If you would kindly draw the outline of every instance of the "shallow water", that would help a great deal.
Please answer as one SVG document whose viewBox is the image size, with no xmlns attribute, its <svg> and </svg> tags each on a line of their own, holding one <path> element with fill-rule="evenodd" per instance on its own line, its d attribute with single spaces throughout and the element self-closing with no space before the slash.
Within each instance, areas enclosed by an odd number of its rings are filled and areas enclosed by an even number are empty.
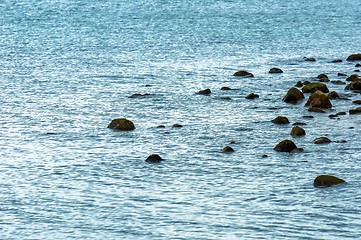
<svg viewBox="0 0 361 240">
<path fill-rule="evenodd" d="M 360 196 L 360 116 L 348 114 L 332 120 L 327 115 L 356 107 L 350 101 L 360 99 L 360 94 L 343 91 L 345 85 L 326 84 L 350 100 L 332 100 L 333 108 L 325 114 L 309 113 L 302 103 L 293 105 L 282 102 L 283 95 L 298 81 L 313 80 L 319 73 L 326 73 L 331 80 L 345 80 L 336 73 L 354 74 L 355 62 L 330 63 L 335 59 L 346 59 L 349 54 L 360 52 L 358 27 L 361 22 L 359 11 L 361 4 L 358 0 L 318 2 L 309 0 L 288 2 L 251 0 L 241 2 L 205 0 L 193 2 L 137 1 L 130 3 L 123 1 L 38 1 L 36 5 L 31 1 L 0 1 L 0 79 L 1 84 L 0 133 L 0 239 L 339 239 L 357 239 L 361 237 Z M 305 122 L 306 137 L 292 140 L 305 152 L 292 154 L 274 152 L 273 147 L 281 140 L 290 139 L 291 125 L 278 126 L 269 121 L 279 115 L 287 116 L 291 122 Z M 343 178 L 347 184 L 330 188 L 318 189 L 313 187 L 313 179 L 319 174 L 331 174 Z M 136 128 L 133 132 L 118 132 L 107 129 L 108 122 L 117 117 L 125 117 L 135 122 Z M 158 153 L 166 160 L 159 164 L 149 164 L 144 161 L 152 153 Z M 231 75 L 240 68 L 254 73 L 255 78 L 238 78 Z M 322 135 L 334 141 L 326 145 L 314 145 L 313 140 Z M 210 97 L 194 94 L 205 87 L 212 90 Z M 268 74 L 271 67 L 282 67 L 284 74 Z M 244 99 L 251 92 L 259 93 L 260 99 L 250 100 Z M 145 98 L 129 98 L 133 93 L 152 94 Z M 231 154 L 221 153 L 228 144 L 236 150 Z M 317 62 L 305 62 L 303 56 L 316 58 Z M 233 91 L 220 91 L 221 86 L 233 87 Z M 172 128 L 175 123 L 183 124 L 183 128 Z M 314 115 L 314 119 L 304 119 L 304 115 Z"/>
</svg>

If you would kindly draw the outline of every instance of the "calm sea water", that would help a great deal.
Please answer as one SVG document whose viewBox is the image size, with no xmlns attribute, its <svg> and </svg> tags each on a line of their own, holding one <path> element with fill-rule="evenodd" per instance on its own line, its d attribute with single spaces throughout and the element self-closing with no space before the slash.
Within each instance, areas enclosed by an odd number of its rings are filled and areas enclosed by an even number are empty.
<svg viewBox="0 0 361 240">
<path fill-rule="evenodd" d="M 325 114 L 309 113 L 303 103 L 292 105 L 282 102 L 282 96 L 298 81 L 313 80 L 319 73 L 326 73 L 331 80 L 345 80 L 336 73 L 354 74 L 355 62 L 330 63 L 335 59 L 345 59 L 350 54 L 360 52 L 361 1 L 357 0 L 297 1 L 254 0 L 142 1 L 18 0 L 1 0 L 0 5 L 0 123 L 0 239 L 357 239 L 361 238 L 360 115 L 347 115 L 331 120 L 328 115 L 356 107 L 350 101 L 361 99 L 360 94 L 343 91 L 345 85 L 328 84 L 329 88 L 351 99 L 333 101 L 333 108 Z M 281 140 L 290 139 L 291 125 L 277 126 L 269 121 L 279 115 L 287 116 L 292 123 L 299 121 L 305 122 L 306 137 L 293 140 L 305 152 L 293 154 L 277 153 L 272 148 Z M 319 190 L 313 187 L 313 179 L 319 174 L 331 174 L 343 178 L 348 184 Z M 135 123 L 136 130 L 131 132 L 116 132 L 106 129 L 111 120 L 119 117 L 126 117 Z M 149 164 L 144 161 L 149 154 L 161 154 L 165 161 L 159 164 Z M 240 68 L 254 73 L 255 78 L 238 78 L 231 75 Z M 314 145 L 313 140 L 322 135 L 334 141 L 326 145 Z M 267 74 L 270 67 L 281 67 L 285 73 L 275 75 Z M 210 97 L 194 94 L 205 87 L 212 90 Z M 251 92 L 259 93 L 260 99 L 250 100 L 243 98 Z M 145 98 L 129 98 L 133 93 L 152 94 Z M 231 154 L 221 153 L 228 144 L 236 150 Z M 316 58 L 317 62 L 305 62 L 303 56 Z M 220 91 L 223 86 L 233 87 L 234 91 Z M 175 123 L 182 124 L 183 128 L 171 128 Z M 314 119 L 303 119 L 304 115 L 314 115 Z"/>
</svg>

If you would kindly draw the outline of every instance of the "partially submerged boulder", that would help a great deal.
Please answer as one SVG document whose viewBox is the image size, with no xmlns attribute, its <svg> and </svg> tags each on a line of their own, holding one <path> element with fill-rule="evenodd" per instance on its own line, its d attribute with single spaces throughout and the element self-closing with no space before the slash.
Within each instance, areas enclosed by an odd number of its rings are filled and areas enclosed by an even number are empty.
<svg viewBox="0 0 361 240">
<path fill-rule="evenodd" d="M 359 108 L 351 109 L 350 108 L 349 113 L 350 115 L 361 114 L 361 107 L 357 107 Z"/>
<path fill-rule="evenodd" d="M 353 54 L 349 55 L 347 59 L 345 60 L 350 61 L 361 61 L 361 53 L 356 53 L 358 54 Z"/>
<path fill-rule="evenodd" d="M 248 99 L 252 99 L 250 100 L 254 99 L 259 98 L 259 95 L 254 93 L 251 93 L 249 94 L 244 98 Z"/>
<path fill-rule="evenodd" d="M 281 73 L 283 73 L 282 69 L 274 67 L 275 68 L 271 68 L 269 71 L 269 73 L 275 74 L 276 72 L 276 74 Z"/>
<path fill-rule="evenodd" d="M 293 141 L 289 140 L 283 140 L 274 147 L 274 150 L 281 152 L 291 152 L 297 149 L 297 147 Z"/>
<path fill-rule="evenodd" d="M 291 131 L 291 136 L 296 137 L 300 137 L 305 135 L 306 133 L 304 129 L 298 126 L 294 126 Z"/>
<path fill-rule="evenodd" d="M 116 130 L 125 131 L 130 131 L 135 129 L 135 126 L 133 122 L 125 118 L 116 118 L 118 119 L 113 119 L 109 125 L 108 124 L 108 128 Z"/>
<path fill-rule="evenodd" d="M 153 154 L 149 156 L 148 156 L 146 160 L 145 161 L 149 163 L 159 163 L 159 162 L 164 160 L 157 154 Z"/>
<path fill-rule="evenodd" d="M 360 91 L 361 89 L 361 79 L 355 81 L 353 81 L 346 86 L 345 89 L 345 90 Z"/>
<path fill-rule="evenodd" d="M 314 186 L 317 187 L 328 187 L 339 184 L 346 183 L 344 180 L 334 176 L 328 175 L 320 175 L 316 177 L 314 181 Z"/>
<path fill-rule="evenodd" d="M 288 103 L 296 103 L 301 100 L 305 98 L 303 93 L 298 89 L 294 87 L 290 88 L 282 100 Z"/>
<path fill-rule="evenodd" d="M 290 123 L 287 117 L 283 116 L 277 116 L 276 118 L 272 120 L 273 123 L 278 124 L 288 124 Z"/>
<path fill-rule="evenodd" d="M 307 84 L 302 88 L 302 92 L 305 93 L 313 93 L 319 90 L 320 91 L 325 92 L 323 93 L 328 93 L 329 91 L 329 90 L 326 85 L 320 82 L 311 82 Z"/>
<path fill-rule="evenodd" d="M 332 108 L 332 105 L 330 101 L 329 97 L 322 92 L 320 91 L 316 91 L 311 95 L 305 105 L 305 106 L 309 106 L 313 108 Z"/>
<path fill-rule="evenodd" d="M 318 137 L 320 138 L 316 138 L 314 141 L 315 144 L 321 144 L 330 143 L 331 141 L 329 138 L 325 137 Z"/>
<path fill-rule="evenodd" d="M 207 89 L 201 90 L 196 93 L 202 95 L 207 95 L 211 94 L 211 91 L 208 87 Z"/>
<path fill-rule="evenodd" d="M 254 76 L 253 74 L 249 72 L 244 70 L 241 70 L 236 72 L 232 75 L 234 76 L 247 77 L 254 77 Z"/>
<path fill-rule="evenodd" d="M 226 153 L 230 153 L 235 151 L 234 150 L 232 147 L 228 146 L 227 146 L 225 147 L 224 147 L 222 151 Z"/>
</svg>

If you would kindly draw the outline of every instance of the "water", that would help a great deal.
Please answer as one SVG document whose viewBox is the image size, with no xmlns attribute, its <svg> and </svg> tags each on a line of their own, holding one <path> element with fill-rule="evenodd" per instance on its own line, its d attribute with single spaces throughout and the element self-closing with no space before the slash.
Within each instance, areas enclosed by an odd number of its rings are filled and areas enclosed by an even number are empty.
<svg viewBox="0 0 361 240">
<path fill-rule="evenodd" d="M 292 106 L 281 101 L 286 91 L 298 81 L 311 80 L 321 73 L 327 73 L 331 80 L 345 80 L 336 73 L 354 74 L 354 62 L 330 63 L 335 59 L 345 59 L 349 54 L 360 52 L 360 0 L 298 1 L 225 0 L 179 1 L 113 1 L 30 0 L 12 1 L 0 1 L 0 79 L 1 84 L 0 133 L 0 239 L 356 239 L 361 238 L 360 145 L 360 118 L 357 114 L 331 119 L 327 115 L 353 108 L 352 100 L 361 99 L 359 94 L 344 91 L 344 86 L 327 83 L 329 88 L 347 96 L 349 100 L 333 100 L 333 109 L 325 114 L 309 113 L 302 103 Z M 292 122 L 305 121 L 306 136 L 293 141 L 306 150 L 302 153 L 290 154 L 274 152 L 273 147 L 282 139 L 290 139 L 291 126 L 276 126 L 269 121 L 279 115 L 286 115 Z M 313 188 L 313 179 L 319 174 L 333 174 L 346 180 L 349 184 L 323 189 Z M 125 117 L 135 122 L 136 130 L 131 132 L 116 132 L 106 129 L 111 120 L 118 117 Z M 144 161 L 153 152 L 167 159 L 159 164 L 149 164 Z M 231 75 L 240 68 L 254 73 L 255 78 L 236 78 Z M 324 135 L 335 141 L 326 145 L 315 145 L 312 140 Z M 281 67 L 285 72 L 280 75 L 267 74 L 270 67 Z M 211 96 L 201 96 L 194 93 L 205 88 L 213 90 Z M 259 93 L 260 99 L 250 100 L 243 98 L 251 92 Z M 146 98 L 127 98 L 135 93 L 152 94 Z M 236 150 L 231 154 L 221 153 L 228 144 Z M 317 62 L 305 62 L 303 56 L 316 58 Z M 234 91 L 220 91 L 221 86 L 233 87 Z M 176 123 L 182 124 L 184 128 L 171 128 Z M 315 119 L 303 119 L 304 115 L 313 115 Z"/>
</svg>

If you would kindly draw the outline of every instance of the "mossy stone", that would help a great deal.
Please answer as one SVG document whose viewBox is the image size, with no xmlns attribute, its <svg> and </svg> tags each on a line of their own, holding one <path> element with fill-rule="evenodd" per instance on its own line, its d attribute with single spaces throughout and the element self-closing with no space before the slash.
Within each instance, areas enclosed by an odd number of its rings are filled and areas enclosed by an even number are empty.
<svg viewBox="0 0 361 240">
<path fill-rule="evenodd" d="M 306 133 L 304 129 L 298 126 L 294 126 L 291 131 L 291 136 L 296 137 L 300 137 L 305 135 Z"/>
<path fill-rule="evenodd" d="M 297 149 L 297 147 L 293 141 L 289 140 L 283 140 L 274 147 L 274 150 L 281 152 L 292 152 L 293 150 Z"/>
<path fill-rule="evenodd" d="M 108 128 L 116 130 L 126 131 L 130 131 L 135 129 L 135 126 L 133 122 L 125 118 L 120 118 L 116 119 L 113 119 L 109 125 L 108 124 Z"/>
<path fill-rule="evenodd" d="M 286 94 L 283 99 L 284 102 L 291 103 L 296 103 L 301 100 L 305 98 L 303 93 L 298 89 L 294 87 L 291 87 Z"/>
<path fill-rule="evenodd" d="M 316 91 L 311 95 L 305 105 L 305 106 L 309 106 L 313 108 L 332 108 L 332 105 L 330 101 L 329 97 L 322 92 L 320 91 Z"/>
<path fill-rule="evenodd" d="M 314 181 L 314 186 L 317 187 L 328 187 L 339 184 L 346 183 L 344 180 L 334 176 L 328 175 L 320 175 L 316 177 Z"/>
<path fill-rule="evenodd" d="M 276 118 L 271 121 L 272 122 L 276 124 L 288 124 L 290 123 L 287 117 L 283 116 L 277 116 Z"/>
<path fill-rule="evenodd" d="M 319 90 L 320 91 L 325 92 L 323 93 L 328 93 L 329 91 L 328 87 L 324 84 L 320 82 L 311 82 L 303 86 L 302 91 L 304 93 L 313 93 Z"/>
</svg>

